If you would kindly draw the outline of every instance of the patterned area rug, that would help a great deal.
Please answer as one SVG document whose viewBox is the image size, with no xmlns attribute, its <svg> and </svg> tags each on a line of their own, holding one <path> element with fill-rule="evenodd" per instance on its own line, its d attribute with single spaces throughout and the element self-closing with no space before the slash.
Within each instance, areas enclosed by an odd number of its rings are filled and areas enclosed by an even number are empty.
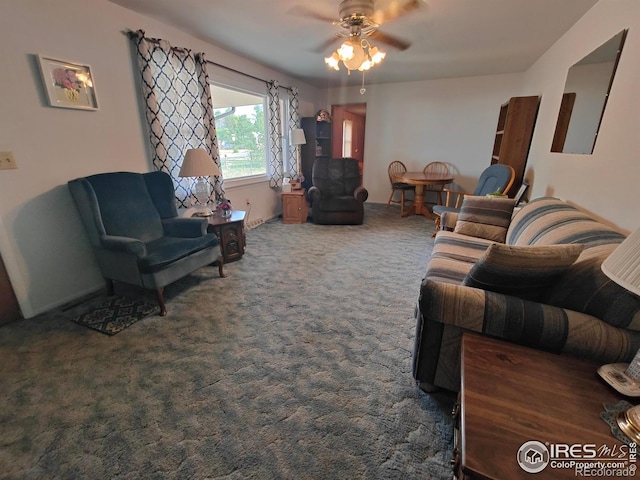
<svg viewBox="0 0 640 480">
<path fill-rule="evenodd" d="M 148 302 L 143 299 L 136 299 L 118 295 L 103 297 L 86 302 L 67 311 L 66 314 L 71 316 L 72 320 L 79 324 L 109 335 L 114 335 L 157 310 L 157 306 Z"/>
</svg>

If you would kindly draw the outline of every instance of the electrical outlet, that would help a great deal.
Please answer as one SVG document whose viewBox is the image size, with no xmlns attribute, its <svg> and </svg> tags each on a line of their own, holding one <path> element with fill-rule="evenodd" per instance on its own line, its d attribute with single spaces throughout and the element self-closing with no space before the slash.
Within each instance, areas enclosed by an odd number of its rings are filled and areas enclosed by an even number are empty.
<svg viewBox="0 0 640 480">
<path fill-rule="evenodd" d="M 0 170 L 3 169 L 16 169 L 17 165 L 14 157 L 12 153 L 13 152 L 8 152 L 4 151 L 6 152 L 0 152 Z"/>
</svg>

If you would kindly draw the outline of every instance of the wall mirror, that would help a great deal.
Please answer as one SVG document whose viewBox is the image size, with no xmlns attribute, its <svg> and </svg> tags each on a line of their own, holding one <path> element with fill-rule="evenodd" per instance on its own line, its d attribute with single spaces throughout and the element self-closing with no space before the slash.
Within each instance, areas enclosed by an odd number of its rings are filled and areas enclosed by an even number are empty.
<svg viewBox="0 0 640 480">
<path fill-rule="evenodd" d="M 623 30 L 571 67 L 568 72 L 551 150 L 553 152 L 581 154 L 592 154 L 594 149 L 600 126 L 626 36 L 628 30 Z"/>
</svg>

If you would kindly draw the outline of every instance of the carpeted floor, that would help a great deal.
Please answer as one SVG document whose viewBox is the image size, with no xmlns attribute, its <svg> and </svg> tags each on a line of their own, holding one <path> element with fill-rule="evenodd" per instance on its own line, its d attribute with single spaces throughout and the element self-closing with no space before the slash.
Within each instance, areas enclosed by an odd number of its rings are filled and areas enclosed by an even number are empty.
<svg viewBox="0 0 640 480">
<path fill-rule="evenodd" d="M 433 223 L 421 217 L 400 218 L 398 208 L 367 204 L 364 226 L 284 225 L 280 222 L 269 222 L 247 233 L 247 251 L 242 260 L 224 266 L 229 278 L 219 279 L 216 267 L 206 267 L 165 289 L 169 316 L 150 315 L 111 337 L 78 325 L 59 311 L 0 327 L 0 479 L 451 479 L 452 421 L 450 415 L 455 396 L 447 391 L 427 395 L 416 389 L 411 374 L 415 301 L 432 243 Z"/>
</svg>

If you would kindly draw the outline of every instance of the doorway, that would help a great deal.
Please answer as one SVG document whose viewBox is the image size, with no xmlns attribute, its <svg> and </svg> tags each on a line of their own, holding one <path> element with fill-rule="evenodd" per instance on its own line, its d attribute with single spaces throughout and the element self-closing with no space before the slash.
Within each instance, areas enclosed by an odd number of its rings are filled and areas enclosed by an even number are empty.
<svg viewBox="0 0 640 480">
<path fill-rule="evenodd" d="M 331 113 L 332 119 L 332 158 L 352 157 L 358 161 L 361 176 L 363 176 L 365 128 L 366 114 L 366 103 L 333 105 Z"/>
</svg>

